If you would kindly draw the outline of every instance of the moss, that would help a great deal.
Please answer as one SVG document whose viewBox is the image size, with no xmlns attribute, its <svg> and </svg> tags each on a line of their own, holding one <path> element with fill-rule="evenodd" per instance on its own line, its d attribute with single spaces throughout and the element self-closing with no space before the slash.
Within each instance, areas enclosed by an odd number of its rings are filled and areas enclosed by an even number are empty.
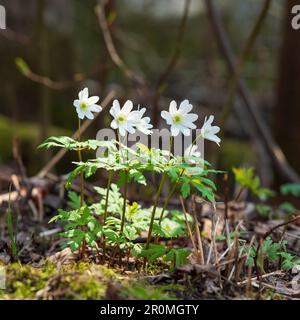
<svg viewBox="0 0 300 320">
<path fill-rule="evenodd" d="M 126 285 L 123 284 L 123 286 L 120 290 L 120 295 L 127 299 L 148 300 L 176 300 L 176 298 L 174 294 L 170 292 L 166 292 L 168 291 L 162 286 L 163 287 L 153 287 L 142 281 L 143 282 L 135 282 L 133 283 L 131 282 Z"/>
<path fill-rule="evenodd" d="M 55 298 L 70 299 L 90 299 L 99 300 L 104 294 L 106 290 L 107 285 L 105 280 L 101 280 L 97 274 L 90 274 L 86 272 L 84 273 L 77 273 L 69 274 L 67 273 L 63 274 L 59 281 L 59 283 L 53 292 L 53 293 L 49 292 L 48 295 L 51 296 L 55 293 Z"/>
<path fill-rule="evenodd" d="M 115 281 L 119 281 L 124 277 L 114 271 L 103 266 L 84 262 L 76 263 L 64 266 L 60 270 L 51 262 L 46 260 L 41 267 L 34 267 L 30 265 L 23 265 L 16 263 L 5 266 L 6 274 L 6 290 L 0 290 L 0 299 L 34 299 L 39 298 L 72 299 L 101 299 L 105 293 L 108 283 Z"/>
<path fill-rule="evenodd" d="M 54 265 L 49 263 L 45 264 L 44 268 L 34 268 L 29 265 L 22 265 L 18 263 L 14 263 L 9 265 L 5 267 L 6 271 L 6 290 L 0 291 L 0 297 L 4 299 L 31 299 L 35 298 L 35 293 L 40 290 L 44 287 L 48 279 L 54 274 L 56 270 Z"/>
</svg>

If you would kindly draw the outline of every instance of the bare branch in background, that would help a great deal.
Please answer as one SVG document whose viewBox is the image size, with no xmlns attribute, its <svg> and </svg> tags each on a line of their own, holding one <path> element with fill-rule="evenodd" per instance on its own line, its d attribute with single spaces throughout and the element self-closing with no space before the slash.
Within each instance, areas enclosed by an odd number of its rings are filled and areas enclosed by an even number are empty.
<svg viewBox="0 0 300 320">
<path fill-rule="evenodd" d="M 259 35 L 268 12 L 271 4 L 272 0 L 266 0 L 264 3 L 261 11 L 256 22 L 255 22 L 253 27 L 248 38 L 247 39 L 245 44 L 237 58 L 237 63 L 235 68 L 234 73 L 230 81 L 229 91 L 223 110 L 220 121 L 220 127 L 225 128 L 227 120 L 232 111 L 236 96 L 238 87 L 238 80 L 240 79 L 245 64 L 250 55 L 253 48 L 256 40 Z"/>
<path fill-rule="evenodd" d="M 268 127 L 262 118 L 262 117 L 253 98 L 252 97 L 248 88 L 243 80 L 239 78 L 237 83 L 238 91 L 245 105 L 241 105 L 240 107 L 244 113 L 248 113 L 251 115 L 248 119 L 260 135 L 272 160 L 281 176 L 286 179 L 295 182 L 300 182 L 300 177 L 290 165 L 281 149 L 275 141 Z M 235 75 L 236 70 L 235 65 L 236 60 L 227 34 L 221 17 L 216 8 L 213 0 L 205 0 L 205 2 L 213 29 L 217 38 L 218 43 L 223 54 L 228 67 L 231 73 Z M 235 103 L 235 108 L 238 108 Z"/>
<path fill-rule="evenodd" d="M 40 179 L 41 178 L 45 177 L 67 152 L 67 149 L 61 149 L 60 151 L 55 154 L 55 155 L 37 175 Z M 114 97 L 116 92 L 112 91 L 104 98 L 104 99 L 101 103 L 102 108 L 105 109 Z M 96 113 L 94 119 L 92 120 L 85 120 L 82 125 L 81 128 L 81 134 L 83 134 L 87 129 L 95 120 L 99 115 L 101 113 Z M 77 130 L 72 137 L 73 139 L 77 139 L 79 135 L 79 130 Z"/>
<path fill-rule="evenodd" d="M 121 58 L 117 51 L 112 38 L 107 22 L 105 14 L 105 5 L 106 1 L 98 0 L 98 4 L 95 9 L 96 14 L 98 18 L 99 24 L 101 28 L 103 35 L 106 47 L 111 58 L 114 64 L 123 72 L 125 76 L 129 79 L 135 84 L 139 85 L 143 91 L 147 92 L 149 90 L 145 89 L 149 86 L 146 81 L 142 76 L 138 74 L 126 65 L 126 64 Z"/>
<path fill-rule="evenodd" d="M 26 77 L 32 81 L 38 83 L 47 87 L 53 90 L 62 90 L 75 86 L 79 83 L 91 77 L 96 75 L 101 72 L 107 68 L 107 66 L 103 65 L 95 67 L 92 71 L 86 74 L 80 73 L 78 73 L 74 75 L 72 80 L 60 81 L 55 81 L 51 79 L 48 77 L 40 75 L 32 71 L 25 61 L 21 58 L 17 58 L 16 60 L 16 64 L 21 73 Z"/>
<path fill-rule="evenodd" d="M 154 126 L 157 126 L 159 113 L 158 107 L 158 103 L 161 96 L 166 89 L 167 85 L 167 79 L 174 69 L 177 63 L 181 53 L 184 35 L 185 34 L 190 2 L 190 0 L 185 0 L 184 9 L 182 17 L 179 25 L 174 52 L 170 58 L 170 60 L 165 69 L 162 73 L 159 79 L 155 89 L 155 93 L 153 101 L 153 113 L 152 117 Z"/>
<path fill-rule="evenodd" d="M 1 30 L 0 33 L 0 35 L 10 41 L 13 41 L 21 45 L 27 45 L 30 39 L 28 36 L 18 33 L 14 31 L 9 28 L 4 29 L 6 30 Z"/>
</svg>

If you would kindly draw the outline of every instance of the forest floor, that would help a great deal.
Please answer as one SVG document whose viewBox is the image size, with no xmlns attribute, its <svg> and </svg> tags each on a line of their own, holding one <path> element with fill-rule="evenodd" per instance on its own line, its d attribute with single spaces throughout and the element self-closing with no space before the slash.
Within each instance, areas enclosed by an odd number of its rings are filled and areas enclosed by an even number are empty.
<svg viewBox="0 0 300 320">
<path fill-rule="evenodd" d="M 255 266 L 245 266 L 246 256 L 237 250 L 239 257 L 226 243 L 226 239 L 221 238 L 212 246 L 212 232 L 218 233 L 217 228 L 213 229 L 212 211 L 209 206 L 202 206 L 199 219 L 205 259 L 205 264 L 200 264 L 193 252 L 190 256 L 188 264 L 182 265 L 170 264 L 159 258 L 155 264 L 149 264 L 144 269 L 142 259 L 127 256 L 111 258 L 112 254 L 108 248 L 104 259 L 101 251 L 89 248 L 83 257 L 78 251 L 72 252 L 69 248 L 61 249 L 61 225 L 48 223 L 58 207 L 65 206 L 67 202 L 59 182 L 41 180 L 37 184 L 42 191 L 42 211 L 36 197 L 26 194 L 20 189 L 17 196 L 13 199 L 13 210 L 14 228 L 17 246 L 17 259 L 13 258 L 10 236 L 7 223 L 7 205 L 2 192 L 0 254 L 0 280 L 5 275 L 5 288 L 0 289 L 0 299 L 143 299 L 147 300 L 178 299 L 300 299 L 299 276 L 295 268 L 282 268 L 283 259 L 272 259 L 272 252 L 267 254 L 271 257 L 264 259 L 259 278 Z M 230 201 L 228 205 L 228 213 L 231 223 L 241 229 L 238 241 L 249 244 L 253 238 L 263 239 L 266 234 L 285 220 L 280 216 L 264 218 L 257 214 L 254 204 L 242 201 L 238 202 Z M 275 229 L 270 235 L 272 239 L 270 250 L 277 250 L 275 244 L 286 240 L 287 252 L 293 253 L 296 258 L 300 256 L 300 225 L 299 220 Z M 164 246 L 176 245 L 182 247 L 193 247 L 188 236 L 173 240 L 160 240 Z M 225 205 L 219 204 L 215 212 L 216 216 L 221 216 Z M 214 263 L 211 258 L 215 253 L 219 258 L 219 263 Z M 3 192 L 7 186 L 3 183 Z"/>
</svg>

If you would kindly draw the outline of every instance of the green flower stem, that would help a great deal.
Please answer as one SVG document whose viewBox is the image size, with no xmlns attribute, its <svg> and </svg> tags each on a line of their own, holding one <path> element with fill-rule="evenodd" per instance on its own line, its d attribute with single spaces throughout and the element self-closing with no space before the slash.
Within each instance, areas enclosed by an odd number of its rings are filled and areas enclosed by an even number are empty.
<svg viewBox="0 0 300 320">
<path fill-rule="evenodd" d="M 83 172 L 80 172 L 80 207 L 82 207 L 84 202 L 84 179 Z M 86 242 L 84 238 L 81 249 L 81 258 L 84 258 L 86 253 Z M 78 140 L 80 143 L 81 139 L 81 121 L 79 117 L 78 122 Z M 79 162 L 82 162 L 82 156 L 81 149 L 78 149 L 78 154 Z"/>
<path fill-rule="evenodd" d="M 80 204 L 81 208 L 83 206 L 84 198 L 84 179 L 83 172 L 80 172 Z M 78 126 L 78 140 L 80 143 L 81 139 L 81 121 L 79 117 Z M 81 149 L 78 149 L 78 154 L 79 162 L 82 162 L 82 156 Z"/>
<path fill-rule="evenodd" d="M 105 203 L 104 213 L 103 222 L 103 227 L 105 226 L 108 212 L 107 213 L 108 205 L 108 201 L 111 184 L 112 177 L 113 173 L 110 171 L 109 173 L 107 187 Z M 103 258 L 103 263 L 105 263 L 105 255 L 106 245 L 105 236 L 103 233 L 102 240 Z"/>
<path fill-rule="evenodd" d="M 125 221 L 126 210 L 127 198 L 128 181 L 128 176 L 129 174 L 127 170 L 126 170 L 125 174 L 125 178 L 124 193 L 124 200 L 123 205 L 122 218 L 121 223 L 120 234 L 122 234 L 124 229 Z"/>
<path fill-rule="evenodd" d="M 163 218 L 163 216 L 165 211 L 170 201 L 176 190 L 177 184 L 178 186 L 178 181 L 176 181 L 173 186 L 166 199 L 160 216 L 159 220 L 159 224 L 160 226 Z"/>
<path fill-rule="evenodd" d="M 168 174 L 164 173 L 161 180 L 156 196 L 155 202 L 153 208 L 150 222 L 148 234 L 146 245 L 146 250 L 147 248 L 148 250 L 151 239 L 153 227 L 154 219 L 155 219 L 155 215 L 157 207 L 161 192 L 165 182 L 167 175 Z M 144 267 L 146 263 L 144 260 Z"/>
<path fill-rule="evenodd" d="M 176 190 L 176 188 L 178 185 L 179 180 L 182 175 L 184 174 L 185 170 L 186 169 L 183 169 L 173 186 L 166 199 L 160 216 L 159 223 L 160 224 L 161 224 L 163 217 L 165 211 L 170 201 Z"/>
<path fill-rule="evenodd" d="M 176 190 L 176 188 L 178 184 L 180 177 L 182 177 L 185 172 L 185 169 L 183 169 L 179 177 L 176 181 L 171 190 L 168 196 L 167 197 L 162 210 L 159 221 L 159 224 L 161 224 L 163 217 L 165 211 L 170 201 Z M 194 145 L 201 136 L 201 134 L 200 134 L 193 140 L 192 145 Z M 170 153 L 171 151 L 171 145 L 173 140 L 171 139 L 174 137 L 171 137 L 170 140 Z M 189 156 L 191 151 L 191 149 L 189 152 Z"/>
<path fill-rule="evenodd" d="M 108 178 L 107 187 L 105 203 L 104 213 L 103 224 L 105 225 L 107 217 L 108 203 L 109 195 L 111 184 L 112 177 L 112 173 L 110 170 Z"/>
<path fill-rule="evenodd" d="M 159 223 L 160 224 L 161 224 L 164 212 L 165 212 L 166 208 L 170 201 L 172 197 L 175 192 L 178 182 L 178 178 L 174 185 L 167 198 L 165 202 L 160 216 Z M 170 138 L 169 155 L 169 161 L 171 157 L 172 146 L 174 139 L 172 135 Z"/>
<path fill-rule="evenodd" d="M 192 145 L 194 145 L 202 135 L 201 133 L 197 136 L 196 137 L 192 142 Z M 189 152 L 189 156 L 191 151 L 191 149 Z"/>
<path fill-rule="evenodd" d="M 128 182 L 128 177 L 129 173 L 127 169 L 125 172 L 125 177 L 124 192 L 124 196 L 123 194 L 124 199 L 123 206 L 121 222 L 120 235 L 122 235 L 124 229 L 126 213 L 127 196 Z M 118 129 L 117 132 L 117 134 L 119 142 L 120 154 L 120 158 L 122 158 L 121 141 L 120 133 Z M 126 136 L 125 137 L 126 139 Z"/>
<path fill-rule="evenodd" d="M 171 158 L 172 147 L 174 140 L 173 136 L 172 135 L 170 138 L 169 153 L 169 161 Z"/>
</svg>

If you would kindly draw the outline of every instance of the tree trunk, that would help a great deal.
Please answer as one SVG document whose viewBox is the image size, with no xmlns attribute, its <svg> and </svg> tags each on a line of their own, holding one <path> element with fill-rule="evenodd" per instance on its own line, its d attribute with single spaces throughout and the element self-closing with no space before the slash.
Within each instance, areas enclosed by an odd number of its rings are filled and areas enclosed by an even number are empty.
<svg viewBox="0 0 300 320">
<path fill-rule="evenodd" d="M 299 4 L 299 0 L 290 0 L 285 2 L 283 25 L 283 40 L 280 53 L 278 90 L 277 103 L 274 115 L 275 135 L 279 144 L 282 148 L 290 163 L 299 174 L 300 172 L 300 154 L 299 150 L 300 144 L 300 30 L 294 30 L 291 25 L 291 20 L 293 16 L 291 12 L 293 6 Z"/>
</svg>

